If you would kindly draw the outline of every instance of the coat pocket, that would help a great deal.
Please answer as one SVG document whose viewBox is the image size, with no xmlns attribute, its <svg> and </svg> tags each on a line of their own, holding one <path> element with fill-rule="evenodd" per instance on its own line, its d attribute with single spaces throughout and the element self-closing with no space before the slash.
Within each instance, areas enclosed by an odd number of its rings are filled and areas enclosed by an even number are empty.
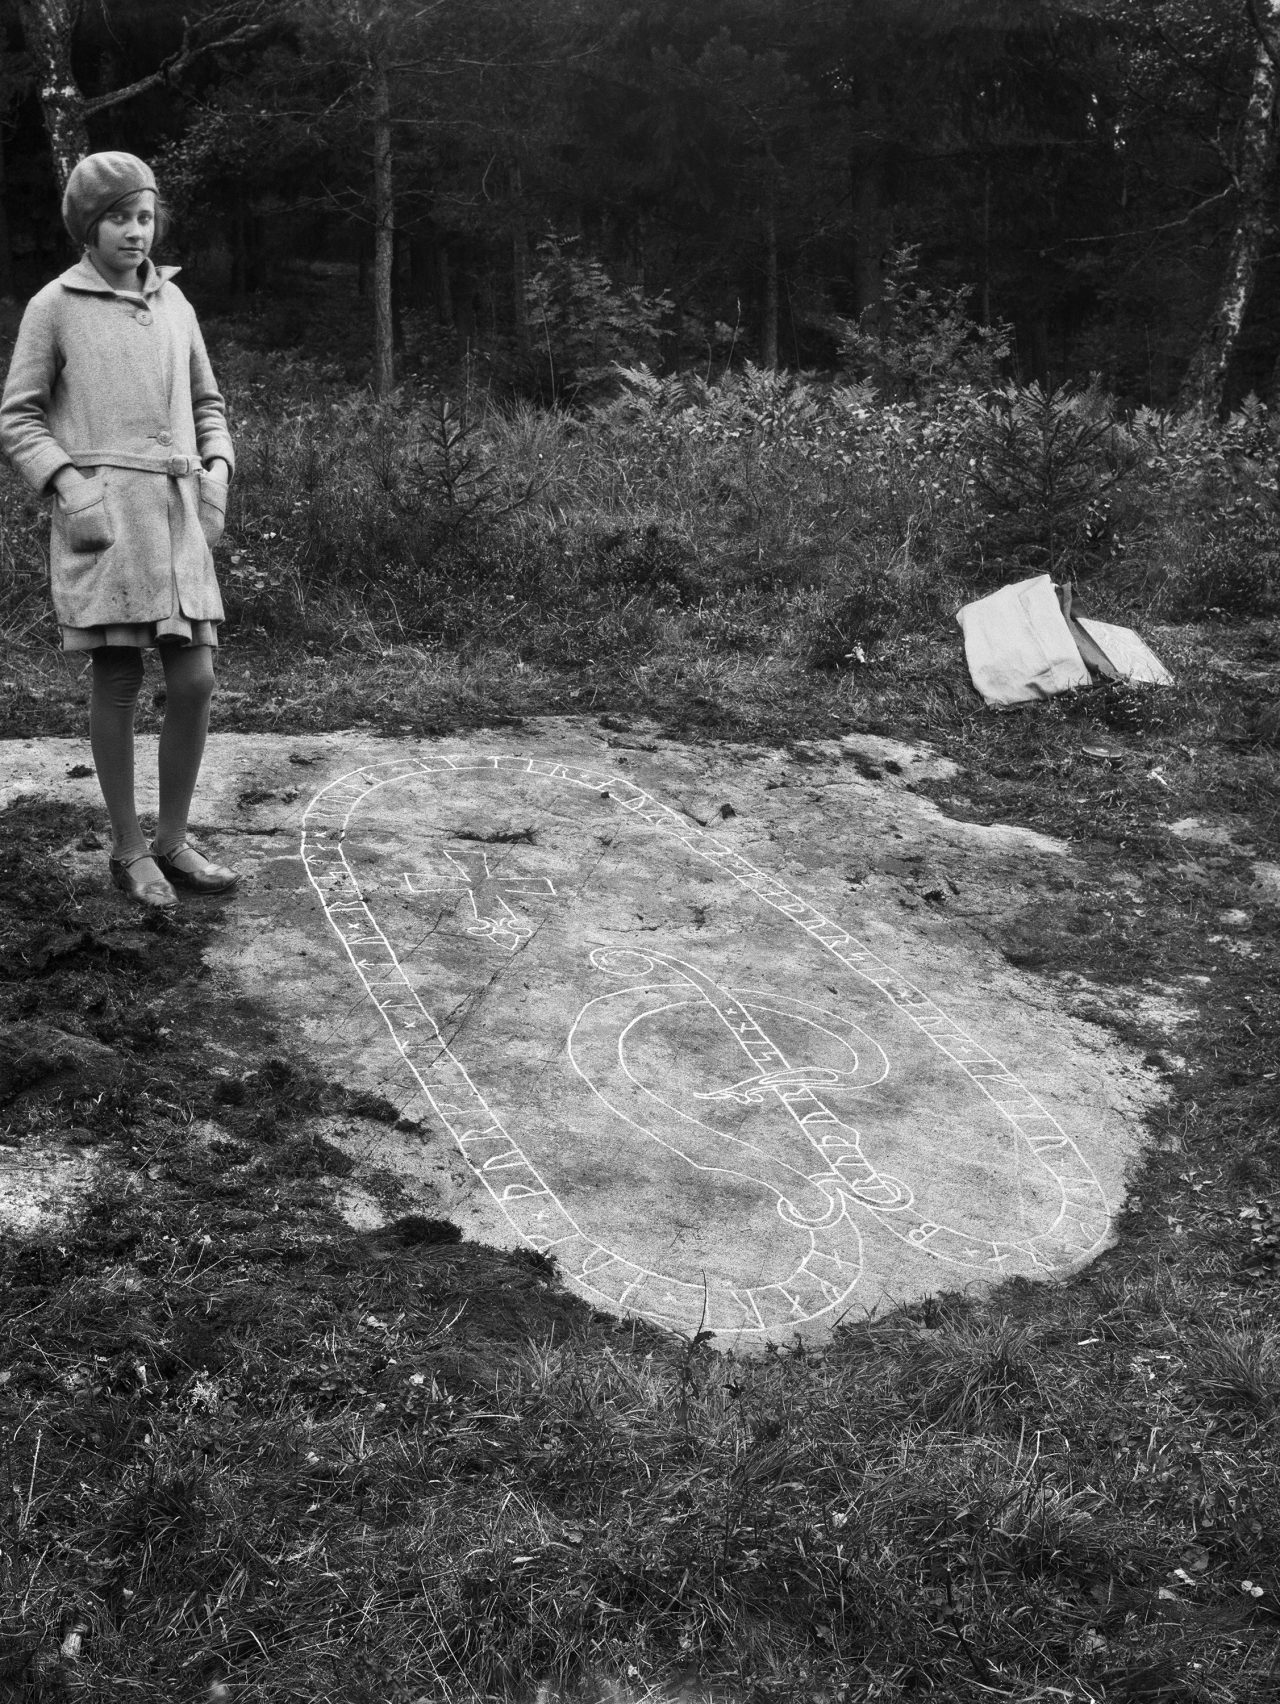
<svg viewBox="0 0 1280 1704">
<path fill-rule="evenodd" d="M 105 485 L 101 475 L 85 478 L 69 499 L 59 495 L 56 506 L 56 516 L 63 539 L 69 551 L 75 554 L 95 554 L 109 549 L 115 541 L 115 534 L 107 512 Z"/>
<path fill-rule="evenodd" d="M 223 482 L 202 471 L 198 476 L 198 509 L 201 528 L 206 543 L 211 550 L 221 538 L 224 530 L 228 488 Z"/>
</svg>

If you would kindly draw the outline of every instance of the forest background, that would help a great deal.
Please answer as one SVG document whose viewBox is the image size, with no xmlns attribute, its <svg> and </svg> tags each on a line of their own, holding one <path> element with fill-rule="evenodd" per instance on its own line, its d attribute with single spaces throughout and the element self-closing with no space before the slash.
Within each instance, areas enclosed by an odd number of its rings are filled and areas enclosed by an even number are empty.
<svg viewBox="0 0 1280 1704">
<path fill-rule="evenodd" d="M 0 294 L 24 298 L 67 258 L 57 204 L 68 167 L 85 148 L 125 147 L 155 159 L 178 220 L 173 245 L 203 309 L 253 304 L 274 347 L 304 341 L 318 319 L 297 280 L 300 266 L 348 262 L 385 323 L 372 376 L 381 392 L 445 352 L 470 354 L 496 382 L 548 399 L 579 395 L 614 357 L 714 373 L 732 361 L 824 371 L 875 366 L 857 333 L 888 331 L 905 250 L 930 289 L 982 328 L 1009 328 L 1005 373 L 1050 384 L 1097 375 L 1108 390 L 1137 403 L 1219 406 L 1274 393 L 1280 342 L 1280 262 L 1270 228 L 1276 189 L 1276 99 L 1280 6 L 1266 0 L 550 0 L 5 0 Z"/>
</svg>

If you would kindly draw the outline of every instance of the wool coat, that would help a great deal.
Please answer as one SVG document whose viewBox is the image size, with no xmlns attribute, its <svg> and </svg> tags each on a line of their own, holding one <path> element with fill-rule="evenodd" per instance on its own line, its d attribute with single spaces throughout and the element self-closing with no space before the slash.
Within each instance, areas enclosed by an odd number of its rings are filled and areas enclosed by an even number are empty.
<svg viewBox="0 0 1280 1704">
<path fill-rule="evenodd" d="M 71 464 L 89 477 L 68 501 L 55 496 L 50 555 L 51 590 L 58 622 L 76 628 L 158 622 L 180 614 L 194 620 L 220 621 L 224 613 L 210 550 L 223 529 L 227 488 L 201 465 L 218 456 L 235 466 L 224 407 L 193 309 L 172 278 L 177 268 L 145 264 L 137 292 L 116 292 L 86 257 L 32 297 L 22 319 L 0 407 L 0 445 L 30 486 L 44 495 L 58 470 Z"/>
</svg>

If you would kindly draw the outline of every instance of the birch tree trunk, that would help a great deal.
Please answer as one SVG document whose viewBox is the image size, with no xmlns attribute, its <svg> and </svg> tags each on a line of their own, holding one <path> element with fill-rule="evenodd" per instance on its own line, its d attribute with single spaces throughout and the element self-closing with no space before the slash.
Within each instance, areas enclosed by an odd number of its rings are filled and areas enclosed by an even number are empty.
<svg viewBox="0 0 1280 1704">
<path fill-rule="evenodd" d="M 394 360 L 393 281 L 395 241 L 395 219 L 392 170 L 391 105 L 386 65 L 381 53 L 375 50 L 371 57 L 371 77 L 374 154 L 374 217 L 375 239 L 373 279 L 375 335 L 374 391 L 379 400 L 389 397 L 395 385 Z"/>
<path fill-rule="evenodd" d="M 38 92 L 59 190 L 63 192 L 72 169 L 90 150 L 87 122 L 90 116 L 125 102 L 176 77 L 204 55 L 216 49 L 245 44 L 265 32 L 266 24 L 251 19 L 237 23 L 231 18 L 223 32 L 203 41 L 196 39 L 193 26 L 183 19 L 183 46 L 155 70 L 125 86 L 90 97 L 84 96 L 75 79 L 71 57 L 72 39 L 83 0 L 15 0 L 25 48 L 35 67 Z"/>
<path fill-rule="evenodd" d="M 18 0 L 18 12 L 25 44 L 36 68 L 38 92 L 60 193 L 64 189 L 74 164 L 90 151 L 83 96 L 75 80 L 71 64 L 71 38 L 75 21 L 75 0 Z"/>
<path fill-rule="evenodd" d="M 1219 294 L 1190 361 L 1179 392 L 1179 407 L 1217 414 L 1223 406 L 1228 371 L 1253 292 L 1262 250 L 1274 224 L 1270 202 L 1275 187 L 1277 156 L 1277 96 L 1280 91 L 1280 74 L 1277 69 L 1277 48 L 1280 43 L 1280 0 L 1267 0 L 1252 10 L 1259 36 L 1249 101 L 1243 122 L 1238 169 L 1239 210 Z"/>
</svg>

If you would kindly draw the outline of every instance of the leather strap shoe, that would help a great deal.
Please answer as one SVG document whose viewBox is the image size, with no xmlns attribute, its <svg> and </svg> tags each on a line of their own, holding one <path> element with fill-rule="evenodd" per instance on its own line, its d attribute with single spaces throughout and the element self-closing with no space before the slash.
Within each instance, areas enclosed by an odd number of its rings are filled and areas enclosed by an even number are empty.
<svg viewBox="0 0 1280 1704">
<path fill-rule="evenodd" d="M 198 894 L 210 895 L 228 892 L 235 888 L 241 880 L 240 873 L 227 867 L 212 863 L 186 842 L 167 853 L 152 852 L 157 867 L 173 886 Z M 189 868 L 176 861 L 185 853 L 196 862 L 197 867 Z"/>
<path fill-rule="evenodd" d="M 178 904 L 178 896 L 164 876 L 148 879 L 134 874 L 134 866 L 152 860 L 153 855 L 147 851 L 125 859 L 109 858 L 109 870 L 112 884 L 134 901 L 151 910 L 170 911 Z M 161 861 L 155 860 L 157 867 Z"/>
</svg>

